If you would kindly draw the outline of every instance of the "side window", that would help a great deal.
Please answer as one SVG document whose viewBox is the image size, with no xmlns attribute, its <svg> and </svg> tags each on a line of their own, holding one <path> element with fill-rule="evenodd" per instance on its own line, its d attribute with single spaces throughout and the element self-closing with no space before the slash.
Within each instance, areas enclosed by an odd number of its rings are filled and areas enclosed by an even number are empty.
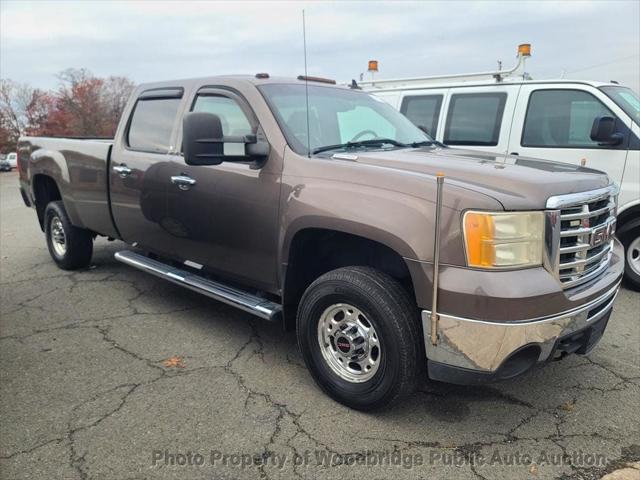
<svg viewBox="0 0 640 480">
<path fill-rule="evenodd" d="M 501 124 L 507 96 L 507 93 L 472 93 L 468 94 L 452 94 L 448 112 L 443 143 L 453 145 L 465 145 L 494 146 L 498 145 Z"/>
<path fill-rule="evenodd" d="M 205 112 L 215 114 L 219 116 L 222 124 L 223 135 L 228 136 L 243 136 L 253 133 L 252 126 L 243 110 L 235 100 L 221 95 L 201 95 L 197 97 L 192 111 L 197 112 Z"/>
<path fill-rule="evenodd" d="M 152 98 L 138 100 L 131 117 L 127 138 L 127 145 L 134 150 L 157 153 L 167 153 L 170 148 L 170 141 L 181 98 Z"/>
<path fill-rule="evenodd" d="M 438 123 L 443 97 L 443 95 L 426 95 L 422 96 L 408 96 L 403 98 L 400 112 L 406 116 L 410 121 L 420 128 L 424 129 L 432 138 L 435 138 L 437 130 Z"/>
<path fill-rule="evenodd" d="M 616 116 L 588 91 L 568 90 L 538 90 L 531 93 L 526 114 L 522 137 L 521 145 L 527 147 L 545 147 L 598 148 L 598 143 L 591 140 L 590 135 L 594 119 L 599 115 Z"/>
</svg>

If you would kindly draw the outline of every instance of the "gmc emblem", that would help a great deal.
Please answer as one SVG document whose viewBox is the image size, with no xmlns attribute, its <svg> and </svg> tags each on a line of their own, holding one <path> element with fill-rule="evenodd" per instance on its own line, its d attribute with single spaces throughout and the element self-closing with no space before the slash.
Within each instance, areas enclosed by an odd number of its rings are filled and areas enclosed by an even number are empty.
<svg viewBox="0 0 640 480">
<path fill-rule="evenodd" d="M 590 240 L 590 246 L 595 247 L 600 245 L 609 241 L 611 236 L 612 225 L 610 223 L 609 225 L 605 225 L 594 230 L 591 235 Z"/>
</svg>

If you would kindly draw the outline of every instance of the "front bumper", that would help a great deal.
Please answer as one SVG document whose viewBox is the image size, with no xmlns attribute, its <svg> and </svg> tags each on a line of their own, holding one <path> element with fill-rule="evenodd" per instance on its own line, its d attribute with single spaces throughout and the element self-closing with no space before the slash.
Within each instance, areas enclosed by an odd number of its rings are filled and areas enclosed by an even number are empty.
<svg viewBox="0 0 640 480">
<path fill-rule="evenodd" d="M 563 290 L 557 279 L 543 268 L 500 272 L 490 272 L 447 266 L 440 271 L 440 297 L 437 343 L 433 345 L 430 338 L 431 326 L 430 297 L 421 294 L 427 289 L 416 288 L 416 297 L 422 309 L 422 322 L 429 377 L 450 383 L 469 384 L 484 383 L 509 378 L 523 373 L 537 363 L 549 360 L 557 353 L 587 353 L 598 341 L 604 330 L 620 285 L 624 267 L 624 250 L 618 241 L 614 239 L 614 246 L 608 268 L 597 278 L 571 289 Z M 423 262 L 407 261 L 414 280 L 427 278 L 433 266 Z"/>
<path fill-rule="evenodd" d="M 619 289 L 619 283 L 599 297 L 575 309 L 552 317 L 507 323 L 499 322 L 488 322 L 440 314 L 438 326 L 438 341 L 434 346 L 429 336 L 425 333 L 425 343 L 429 374 L 432 379 L 461 384 L 477 384 L 506 379 L 523 373 L 535 364 L 551 359 L 553 355 L 576 352 L 587 353 L 597 343 L 605 328 Z M 423 332 L 430 332 L 431 326 L 430 311 L 422 310 Z"/>
</svg>

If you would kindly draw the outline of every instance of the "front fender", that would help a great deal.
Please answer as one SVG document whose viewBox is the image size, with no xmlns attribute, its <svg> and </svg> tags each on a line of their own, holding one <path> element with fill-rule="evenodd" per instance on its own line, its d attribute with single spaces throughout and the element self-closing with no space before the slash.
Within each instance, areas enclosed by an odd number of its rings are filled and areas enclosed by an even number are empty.
<svg viewBox="0 0 640 480">
<path fill-rule="evenodd" d="M 281 238 L 281 263 L 286 263 L 293 238 L 302 230 L 312 228 L 333 230 L 358 236 L 383 244 L 405 258 L 427 261 L 432 259 L 435 213 L 434 203 L 409 194 L 386 190 L 370 186 L 323 179 L 300 180 L 292 182 L 284 182 L 281 208 L 283 223 Z M 460 233 L 460 212 L 452 208 L 443 207 L 442 238 L 443 247 L 442 260 L 448 262 L 460 262 L 465 261 Z"/>
</svg>

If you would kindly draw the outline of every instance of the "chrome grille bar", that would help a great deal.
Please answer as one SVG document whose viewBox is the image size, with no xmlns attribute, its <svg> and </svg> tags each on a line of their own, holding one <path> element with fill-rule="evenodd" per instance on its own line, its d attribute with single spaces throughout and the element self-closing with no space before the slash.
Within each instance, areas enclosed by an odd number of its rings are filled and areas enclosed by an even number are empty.
<svg viewBox="0 0 640 480">
<path fill-rule="evenodd" d="M 578 213 L 562 214 L 561 216 L 561 220 L 570 220 L 590 218 L 596 217 L 605 213 L 609 213 L 615 210 L 615 203 L 610 202 L 606 207 L 593 211 L 582 212 Z"/>
</svg>

